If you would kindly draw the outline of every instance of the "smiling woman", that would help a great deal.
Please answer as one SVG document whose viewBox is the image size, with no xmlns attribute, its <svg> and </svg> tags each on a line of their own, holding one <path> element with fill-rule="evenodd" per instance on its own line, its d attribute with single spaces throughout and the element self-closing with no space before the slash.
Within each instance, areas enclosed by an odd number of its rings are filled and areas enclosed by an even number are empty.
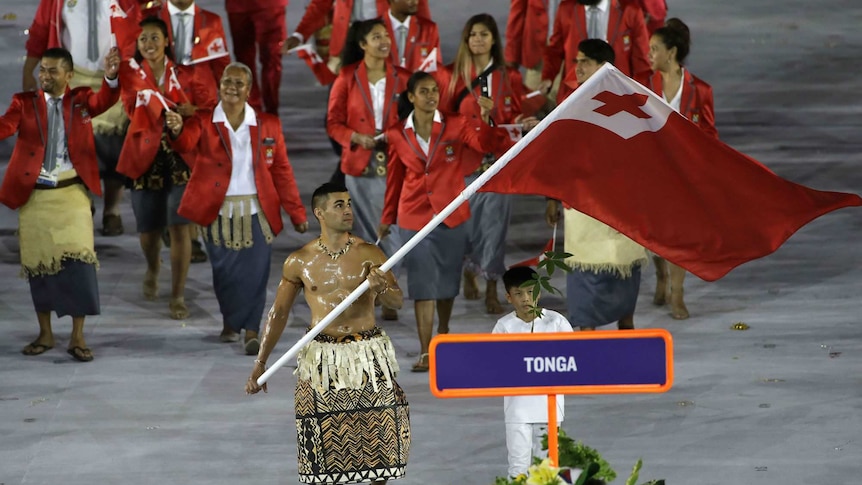
<svg viewBox="0 0 862 485">
<path fill-rule="evenodd" d="M 189 169 L 184 159 L 170 148 L 167 137 L 165 111 L 170 109 L 188 117 L 199 107 L 212 107 L 215 103 L 215 91 L 198 75 L 199 71 L 178 69 L 174 62 L 167 24 L 161 18 L 149 17 L 140 22 L 141 31 L 138 36 L 136 53 L 133 58 L 122 64 L 120 71 L 123 105 L 131 121 L 129 132 L 120 154 L 117 171 L 132 179 L 131 198 L 141 245 L 147 265 L 142 287 L 144 299 L 155 300 L 158 296 L 157 280 L 160 269 L 161 238 L 166 226 L 170 235 L 171 269 L 171 296 L 169 304 L 169 316 L 174 319 L 186 319 L 189 314 L 184 298 L 185 283 L 191 256 L 191 242 L 189 232 L 189 221 L 178 215 L 177 210 L 189 177 Z"/>
<path fill-rule="evenodd" d="M 354 233 L 363 240 L 374 242 L 377 224 L 382 213 L 386 181 L 387 141 L 382 132 L 398 120 L 397 105 L 398 93 L 404 89 L 410 73 L 390 62 L 392 43 L 382 19 L 354 22 L 349 31 L 347 43 L 342 51 L 342 68 L 332 87 L 327 114 L 327 131 L 330 137 L 341 145 L 341 169 L 345 176 L 345 184 L 352 197 L 355 220 Z M 401 245 L 400 236 L 395 234 L 380 244 L 386 256 L 391 256 Z M 384 320 L 398 319 L 396 311 L 383 307 Z"/>
</svg>

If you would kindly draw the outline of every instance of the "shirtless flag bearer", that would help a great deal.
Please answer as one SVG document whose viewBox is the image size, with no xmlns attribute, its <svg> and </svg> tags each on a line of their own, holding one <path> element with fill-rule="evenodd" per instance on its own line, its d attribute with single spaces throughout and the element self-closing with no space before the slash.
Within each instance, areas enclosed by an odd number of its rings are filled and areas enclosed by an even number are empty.
<svg viewBox="0 0 862 485">
<path fill-rule="evenodd" d="M 268 315 L 261 347 L 245 390 L 251 395 L 268 388 L 257 384 L 258 378 L 266 371 L 266 362 L 284 330 L 290 310 L 301 289 L 311 310 L 311 327 L 316 326 L 354 290 L 367 280 L 370 288 L 308 344 L 299 351 L 295 403 L 300 483 L 371 483 L 380 485 L 404 475 L 410 442 L 410 432 L 408 404 L 404 393 L 395 380 L 399 368 L 390 338 L 375 323 L 375 299 L 387 307 L 398 309 L 403 305 L 403 295 L 393 274 L 378 269 L 387 259 L 378 247 L 351 234 L 353 219 L 350 196 L 343 185 L 328 183 L 315 190 L 312 199 L 312 209 L 321 226 L 321 235 L 292 254 L 285 261 L 274 304 Z"/>
</svg>

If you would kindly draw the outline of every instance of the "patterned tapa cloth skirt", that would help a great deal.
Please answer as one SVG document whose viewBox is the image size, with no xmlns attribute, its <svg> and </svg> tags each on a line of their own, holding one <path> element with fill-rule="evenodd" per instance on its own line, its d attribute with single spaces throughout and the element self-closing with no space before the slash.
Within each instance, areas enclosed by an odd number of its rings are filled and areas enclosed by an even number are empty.
<svg viewBox="0 0 862 485">
<path fill-rule="evenodd" d="M 590 327 L 594 328 L 616 322 L 625 316 L 634 314 L 638 296 L 641 277 L 641 270 L 639 265 L 631 268 L 631 276 L 623 277 L 617 272 L 602 271 L 596 272 L 589 270 L 572 269 L 567 275 L 567 306 L 569 321 L 573 326 Z"/>
<path fill-rule="evenodd" d="M 299 482 L 319 484 L 350 484 L 402 478 L 405 473 L 410 443 L 409 407 L 404 392 L 394 379 L 399 369 L 390 339 L 377 327 L 371 330 L 339 338 L 320 335 L 299 352 L 297 372 L 298 378 L 295 396 Z"/>
<path fill-rule="evenodd" d="M 75 184 L 66 187 L 46 190 L 34 190 L 29 200 L 19 211 L 19 240 L 23 275 L 29 280 L 32 299 L 37 312 L 56 312 L 58 317 L 70 315 L 75 317 L 100 314 L 100 304 L 96 270 L 98 264 L 94 248 L 93 226 L 89 196 L 83 184 Z M 68 178 L 61 174 L 60 180 Z"/>
<path fill-rule="evenodd" d="M 459 294 L 461 276 L 467 241 L 466 223 L 452 228 L 441 224 L 434 229 L 405 256 L 404 263 L 408 276 L 408 297 L 413 300 L 438 300 L 454 298 Z M 400 228 L 404 241 L 409 241 L 418 231 Z"/>
<path fill-rule="evenodd" d="M 223 323 L 236 332 L 243 330 L 258 332 L 265 307 L 272 251 L 271 243 L 274 237 L 271 228 L 262 211 L 250 215 L 251 203 L 257 204 L 256 197 L 251 196 L 226 197 L 221 214 L 211 225 L 202 228 L 202 235 L 211 263 L 214 289 L 223 319 Z"/>
<path fill-rule="evenodd" d="M 505 255 L 506 237 L 510 219 L 511 209 L 511 195 L 486 192 L 478 192 L 470 197 L 469 202 L 471 216 L 467 223 L 467 248 L 466 267 L 475 274 L 480 275 L 487 280 L 498 280 L 506 270 L 504 259 Z M 464 179 L 467 187 L 479 177 L 475 173 Z"/>
</svg>

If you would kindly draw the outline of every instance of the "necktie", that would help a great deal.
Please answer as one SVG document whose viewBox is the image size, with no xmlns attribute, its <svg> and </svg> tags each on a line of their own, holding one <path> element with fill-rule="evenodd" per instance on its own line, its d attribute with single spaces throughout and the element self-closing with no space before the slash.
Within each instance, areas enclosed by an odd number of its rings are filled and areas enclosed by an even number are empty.
<svg viewBox="0 0 862 485">
<path fill-rule="evenodd" d="M 174 37 L 176 52 L 176 61 L 179 63 L 185 63 L 187 56 L 187 27 L 186 23 L 189 14 L 183 12 L 176 15 L 178 16 L 177 29 Z"/>
<path fill-rule="evenodd" d="M 99 51 L 98 42 L 99 38 L 98 25 L 98 0 L 88 0 L 88 59 L 93 62 L 99 61 Z"/>
<path fill-rule="evenodd" d="M 398 60 L 399 64 L 403 66 L 405 59 L 406 42 L 407 38 L 408 30 L 406 26 L 400 25 L 397 30 L 397 38 Z"/>
<path fill-rule="evenodd" d="M 42 171 L 47 174 L 52 174 L 56 168 L 58 156 L 64 152 L 65 136 L 63 125 L 62 110 L 61 111 L 62 101 L 60 98 L 50 98 L 48 104 L 48 142 L 46 148 Z"/>
<path fill-rule="evenodd" d="M 599 38 L 599 11 L 597 7 L 591 6 L 588 10 L 589 15 L 588 32 L 588 38 Z"/>
</svg>

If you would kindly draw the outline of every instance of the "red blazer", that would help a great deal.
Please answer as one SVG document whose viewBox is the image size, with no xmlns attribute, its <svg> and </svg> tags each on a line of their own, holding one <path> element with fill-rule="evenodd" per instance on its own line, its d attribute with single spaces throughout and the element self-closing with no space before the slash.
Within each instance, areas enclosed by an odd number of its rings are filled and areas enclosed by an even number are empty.
<svg viewBox="0 0 862 485">
<path fill-rule="evenodd" d="M 330 41 L 330 57 L 338 57 L 346 41 L 346 37 L 351 21 L 354 0 L 310 0 L 302 18 L 295 30 L 307 41 L 318 30 L 326 25 L 328 17 L 332 13 L 332 31 Z M 417 15 L 430 20 L 431 15 L 427 0 L 419 0 Z M 382 17 L 388 15 L 389 7 L 388 0 L 376 0 L 378 15 Z"/>
<path fill-rule="evenodd" d="M 212 82 L 217 86 L 224 70 L 230 62 L 230 56 L 227 49 L 227 40 L 220 15 L 201 8 L 196 4 L 194 8 L 194 23 L 192 37 L 194 44 L 192 48 L 191 57 L 193 64 L 180 66 L 179 70 L 193 70 L 208 67 L 212 74 Z M 174 46 L 173 35 L 173 25 L 166 1 L 157 14 L 167 23 L 170 42 Z M 198 63 L 194 62 L 221 53 L 226 55 Z"/>
<path fill-rule="evenodd" d="M 131 121 L 127 136 L 118 159 L 116 171 L 133 179 L 137 179 L 145 173 L 152 164 L 159 149 L 164 123 L 164 113 L 156 120 L 150 119 L 147 113 L 135 117 L 137 97 L 139 92 L 148 89 L 161 92 L 167 100 L 177 104 L 190 103 L 200 108 L 212 108 L 218 103 L 215 88 L 209 80 L 210 73 L 192 70 L 179 71 L 174 63 L 168 59 L 165 74 L 166 78 L 164 85 L 160 87 L 148 63 L 143 60 L 140 66 L 133 59 L 122 63 L 120 69 L 121 93 L 123 105 Z M 181 89 L 170 89 L 172 72 L 176 75 Z"/>
<path fill-rule="evenodd" d="M 621 5 L 620 0 L 611 0 L 607 33 L 609 43 L 615 50 L 615 67 L 628 76 L 633 78 L 649 72 L 651 67 L 648 60 L 649 42 L 643 13 L 637 5 L 629 3 Z M 545 53 L 541 79 L 553 80 L 560 71 L 561 63 L 563 67 L 563 76 L 576 65 L 577 47 L 579 42 L 587 38 L 586 15 L 585 7 L 574 0 L 563 0 L 560 4 L 555 21 L 554 30 Z M 572 92 L 568 86 L 560 86 L 557 102 L 561 102 Z"/>
<path fill-rule="evenodd" d="M 680 113 L 699 127 L 705 132 L 718 139 L 718 133 L 715 125 L 713 92 L 710 85 L 692 74 L 688 69 L 684 69 L 680 107 Z M 662 97 L 662 80 L 661 73 L 655 72 L 650 76 L 640 79 L 642 83 L 658 95 Z"/>
<path fill-rule="evenodd" d="M 42 90 L 15 94 L 7 111 L 0 119 L 0 140 L 18 133 L 18 138 L 12 153 L 0 190 L 0 202 L 14 210 L 26 203 L 34 189 L 44 159 L 48 120 L 47 107 Z M 99 91 L 94 93 L 90 88 L 82 87 L 67 90 L 63 98 L 64 119 L 70 160 L 81 179 L 92 193 L 101 196 L 101 189 L 91 119 L 107 110 L 117 102 L 120 94 L 120 88 L 110 89 L 104 81 Z"/>
<path fill-rule="evenodd" d="M 404 53 L 405 63 L 401 66 L 401 61 L 398 57 L 397 37 L 393 29 L 389 13 L 382 16 L 392 42 L 392 47 L 390 53 L 390 61 L 394 64 L 402 67 L 411 73 L 416 71 L 433 49 L 437 49 L 436 61 L 438 66 L 442 65 L 442 60 L 438 28 L 435 22 L 416 15 L 412 16 L 410 20 Z"/>
<path fill-rule="evenodd" d="M 405 123 L 399 123 L 386 131 L 389 142 L 389 154 L 386 189 L 381 222 L 389 225 L 397 223 L 399 227 L 418 231 L 465 189 L 464 181 L 465 163 L 464 152 L 468 147 L 480 152 L 493 152 L 509 139 L 505 130 L 492 128 L 483 123 L 476 123 L 463 115 L 452 113 L 441 113 L 441 122 L 435 122 L 432 129 L 429 150 L 430 157 L 425 155 L 418 143 L 414 131 L 405 127 Z M 449 227 L 455 227 L 470 219 L 469 204 L 464 203 L 443 221 Z"/>
<path fill-rule="evenodd" d="M 286 8 L 288 4 L 288 0 L 225 0 L 225 8 L 227 13 L 249 13 L 261 10 L 267 10 L 277 8 Z"/>
<path fill-rule="evenodd" d="M 342 68 L 331 89 L 327 113 L 327 131 L 330 137 L 343 147 L 341 158 L 341 170 L 348 175 L 359 176 L 371 160 L 372 151 L 350 143 L 352 133 L 376 134 L 372 102 L 365 62 L 361 61 Z M 403 69 L 387 63 L 386 84 L 386 99 L 383 110 L 384 114 L 384 130 L 398 121 L 397 105 L 399 93 L 405 90 L 410 73 Z"/>
<path fill-rule="evenodd" d="M 29 35 L 25 46 L 28 57 L 40 58 L 46 49 L 56 47 L 62 47 L 62 32 L 64 28 L 62 17 L 62 9 L 67 0 L 41 0 L 29 30 Z M 119 6 L 134 18 L 135 26 L 141 18 L 138 0 L 117 0 Z M 128 58 L 134 55 L 136 47 L 136 37 L 128 36 L 128 40 L 125 45 L 119 46 L 122 58 Z"/>
<path fill-rule="evenodd" d="M 178 211 L 180 215 L 200 225 L 209 226 L 217 217 L 227 192 L 232 170 L 232 155 L 228 130 L 223 123 L 213 123 L 213 110 L 199 110 L 194 116 L 186 121 L 182 132 L 173 143 L 174 148 L 182 154 L 195 152 L 196 156 L 191 158 L 191 175 Z M 276 116 L 256 111 L 257 126 L 251 126 L 249 130 L 252 144 L 255 181 L 260 206 L 274 233 L 278 234 L 283 228 L 280 207 L 284 209 L 295 226 L 307 221 L 305 208 L 302 204 L 292 168 L 288 159 L 280 121 Z"/>
<path fill-rule="evenodd" d="M 494 101 L 494 108 L 490 114 L 491 119 L 495 125 L 509 124 L 513 123 L 516 117 L 521 114 L 521 100 L 528 90 L 524 86 L 519 70 L 502 66 L 494 71 L 491 77 L 491 97 Z M 472 119 L 474 123 L 482 123 L 481 116 L 481 110 L 477 100 L 481 93 L 481 86 L 477 85 L 470 94 L 464 97 L 459 106 L 454 106 L 455 99 L 449 98 L 448 81 L 446 85 L 440 88 L 446 92 L 446 104 L 444 109 L 459 113 Z M 476 151 L 468 147 L 463 154 L 466 170 L 465 175 L 469 175 L 481 165 L 485 152 Z M 456 97 L 465 87 L 463 80 L 459 78 L 456 83 L 452 97 Z M 501 145 L 494 153 L 499 157 L 510 147 L 511 143 Z M 449 65 L 446 69 L 450 76 L 455 75 L 452 71 L 454 65 Z M 479 74 L 474 69 L 472 73 L 473 78 Z"/>
<path fill-rule="evenodd" d="M 522 65 L 529 69 L 536 69 L 542 61 L 548 42 L 548 33 L 550 28 L 547 7 L 547 0 L 511 0 L 506 30 L 506 41 L 504 54 L 506 61 Z"/>
</svg>

